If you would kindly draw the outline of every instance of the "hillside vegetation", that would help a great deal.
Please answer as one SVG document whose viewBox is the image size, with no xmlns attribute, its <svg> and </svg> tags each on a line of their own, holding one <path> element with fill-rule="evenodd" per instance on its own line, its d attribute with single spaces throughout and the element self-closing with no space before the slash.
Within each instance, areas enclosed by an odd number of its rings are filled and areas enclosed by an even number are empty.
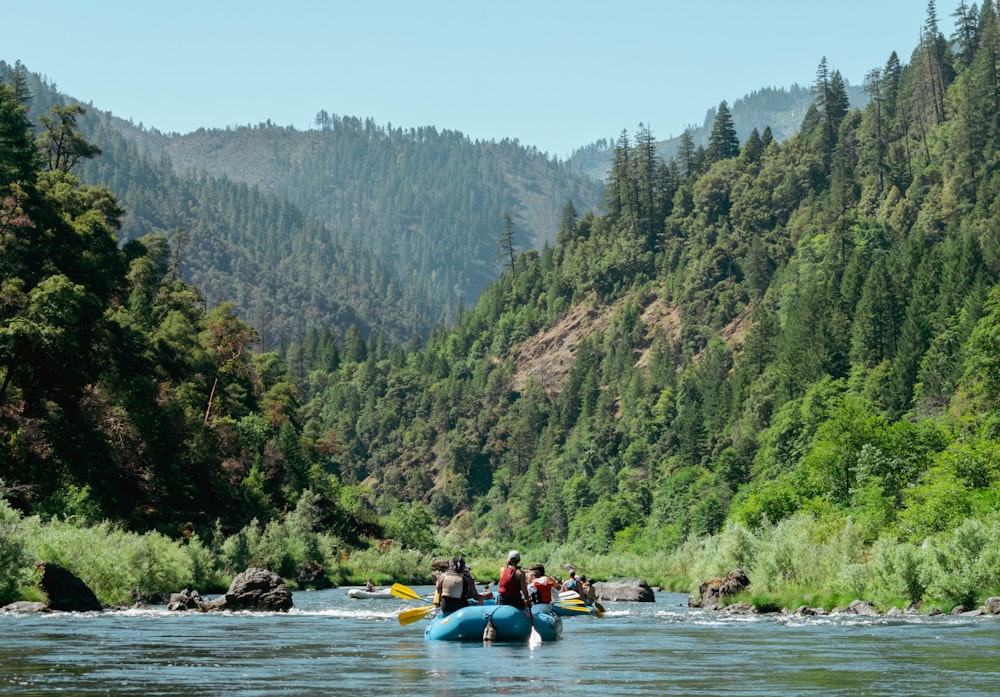
<svg viewBox="0 0 1000 697">
<path fill-rule="evenodd" d="M 707 147 L 691 147 L 664 161 L 648 128 L 618 137 L 601 215 L 564 205 L 554 245 L 523 253 L 449 329 L 441 324 L 422 345 L 403 346 L 354 333 L 313 332 L 294 353 L 254 355 L 245 350 L 251 333 L 225 306 L 206 312 L 171 275 L 163 242 L 109 246 L 116 214 L 109 191 L 82 187 L 66 171 L 13 159 L 5 167 L 4 259 L 19 259 L 4 286 L 3 478 L 18 514 L 110 516 L 177 535 L 186 520 L 223 560 L 263 559 L 284 570 L 316 556 L 333 565 L 345 549 L 388 576 L 419 565 L 421 553 L 453 553 L 491 559 L 512 545 L 550 565 L 571 561 L 592 573 L 639 573 L 675 583 L 696 582 L 742 565 L 758 593 L 819 604 L 864 595 L 884 606 L 925 600 L 948 608 L 1000 593 L 1000 458 L 999 228 L 1000 82 L 995 67 L 1000 27 L 993 2 L 973 12 L 962 3 L 956 37 L 945 40 L 930 2 L 920 45 L 906 64 L 895 53 L 866 77 L 867 106 L 851 110 L 843 79 L 822 60 L 799 133 L 780 144 L 767 128 L 739 141 L 727 104 L 720 103 Z M 100 285 L 76 267 L 97 252 L 36 258 L 23 241 L 43 230 L 99 246 L 103 268 L 119 270 Z M 4 125 L 27 153 L 15 88 L 4 88 Z M 55 350 L 76 358 L 64 372 L 52 372 Z M 242 557 L 219 540 L 237 540 Z M 110 494 L 129 484 L 128 498 Z"/>
<path fill-rule="evenodd" d="M 385 306 L 402 306 L 424 329 L 442 318 L 453 318 L 460 304 L 471 305 L 502 270 L 497 260 L 502 215 L 509 214 L 515 224 L 516 249 L 539 248 L 552 241 L 562 207 L 570 200 L 582 210 L 596 209 L 600 202 L 601 183 L 573 173 L 563 164 L 515 141 L 473 141 L 459 132 L 426 127 L 405 129 L 319 112 L 314 130 L 304 131 L 267 124 L 172 135 L 114 126 L 122 134 L 83 131 L 105 150 L 105 139 L 126 138 L 154 162 L 168 161 L 178 177 L 196 176 L 186 186 L 216 208 L 219 195 L 206 189 L 206 181 L 234 182 L 268 200 L 272 198 L 285 210 L 276 211 L 278 228 L 253 229 L 263 224 L 256 217 L 232 227 L 230 217 L 252 209 L 242 201 L 221 200 L 222 206 L 234 205 L 238 213 L 224 208 L 216 212 L 216 226 L 246 230 L 213 264 L 199 263 L 189 280 L 214 295 L 234 299 L 252 322 L 262 302 L 246 302 L 233 294 L 242 282 L 221 261 L 246 257 L 281 278 L 291 278 L 319 261 L 325 274 L 359 263 L 350 257 L 359 251 L 389 270 L 360 271 L 375 276 Z M 164 216 L 159 208 L 151 210 L 143 198 L 127 196 L 125 202 L 132 215 L 122 228 L 128 239 L 148 233 Z M 324 227 L 348 254 L 323 255 L 323 240 L 300 230 L 306 220 Z M 111 185 L 119 175 L 116 166 L 83 170 L 90 180 Z M 322 328 L 325 324 L 310 317 L 305 327 Z M 269 313 L 282 318 L 290 312 L 280 307 Z M 308 270 L 309 285 L 323 280 Z M 301 251 L 287 246 L 304 237 Z M 302 298 L 303 309 L 312 308 L 313 299 Z M 371 329 L 380 330 L 382 322 L 376 317 Z M 229 285 L 207 275 L 224 276 Z M 168 200 L 186 200 L 183 196 L 168 195 Z"/>
</svg>

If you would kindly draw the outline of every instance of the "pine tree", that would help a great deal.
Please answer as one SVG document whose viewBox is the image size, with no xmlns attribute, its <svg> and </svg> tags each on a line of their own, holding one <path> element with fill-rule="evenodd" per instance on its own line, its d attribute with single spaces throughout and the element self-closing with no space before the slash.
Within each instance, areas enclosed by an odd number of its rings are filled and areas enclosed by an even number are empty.
<svg viewBox="0 0 1000 697">
<path fill-rule="evenodd" d="M 514 226 L 513 221 L 509 213 L 504 212 L 501 217 L 503 224 L 499 237 L 500 250 L 499 257 L 505 259 L 509 264 L 509 270 L 512 274 L 515 269 L 516 256 L 514 234 Z"/>
<path fill-rule="evenodd" d="M 693 136 L 690 129 L 685 129 L 680 136 L 680 141 L 678 146 L 677 159 L 680 171 L 682 177 L 686 178 L 692 175 L 694 171 L 695 147 Z"/>
<path fill-rule="evenodd" d="M 736 132 L 732 116 L 726 101 L 724 100 L 719 105 L 710 135 L 707 155 L 709 163 L 712 163 L 738 156 L 740 145 Z"/>
</svg>

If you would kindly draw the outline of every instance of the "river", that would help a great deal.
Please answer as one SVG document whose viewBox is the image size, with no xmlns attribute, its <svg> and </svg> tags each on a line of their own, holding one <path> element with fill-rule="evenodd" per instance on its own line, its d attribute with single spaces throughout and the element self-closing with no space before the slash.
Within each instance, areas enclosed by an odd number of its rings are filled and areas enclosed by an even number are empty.
<svg viewBox="0 0 1000 697">
<path fill-rule="evenodd" d="M 726 616 L 687 608 L 684 594 L 659 593 L 656 603 L 605 603 L 605 617 L 565 617 L 562 640 L 538 646 L 425 641 L 422 621 L 401 627 L 396 618 L 399 611 L 421 604 L 399 600 L 352 600 L 343 589 L 295 593 L 296 608 L 287 614 L 169 613 L 161 608 L 78 614 L 0 615 L 0 695 L 262 696 L 281 695 L 475 696 L 495 694 L 588 695 L 797 696 L 911 696 L 948 695 L 976 697 L 1000 693 L 1000 617 L 847 617 Z"/>
</svg>

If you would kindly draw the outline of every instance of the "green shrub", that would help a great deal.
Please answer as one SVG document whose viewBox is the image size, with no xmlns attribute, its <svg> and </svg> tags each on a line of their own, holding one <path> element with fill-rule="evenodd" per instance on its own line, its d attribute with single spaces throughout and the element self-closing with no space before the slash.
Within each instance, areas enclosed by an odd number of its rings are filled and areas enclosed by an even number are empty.
<svg viewBox="0 0 1000 697">
<path fill-rule="evenodd" d="M 21 514 L 11 508 L 3 496 L 3 484 L 0 480 L 0 606 L 19 599 L 18 588 L 29 581 L 29 570 L 32 560 L 23 534 Z"/>
<path fill-rule="evenodd" d="M 1000 522 L 995 518 L 987 522 L 974 519 L 966 519 L 950 534 L 939 537 L 931 546 L 925 569 L 927 576 L 927 591 L 932 597 L 971 607 L 990 591 L 1000 588 Z"/>
<path fill-rule="evenodd" d="M 84 527 L 68 522 L 55 520 L 45 523 L 36 518 L 27 519 L 28 544 L 35 559 L 61 565 L 80 577 L 94 592 L 103 604 L 127 604 L 132 601 L 131 590 L 136 589 L 143 593 L 170 593 L 195 584 L 195 570 L 193 560 L 182 544 L 156 532 L 141 534 L 125 531 L 107 521 Z"/>
<path fill-rule="evenodd" d="M 895 597 L 904 599 L 906 605 L 923 600 L 926 589 L 925 575 L 922 569 L 925 559 L 925 554 L 921 548 L 906 542 L 901 543 L 892 538 L 881 538 L 872 546 L 870 563 L 872 579 L 872 600 L 881 606 L 889 605 Z"/>
<path fill-rule="evenodd" d="M 353 552 L 344 564 L 348 578 L 359 581 L 369 578 L 389 579 L 401 581 L 410 580 L 429 581 L 432 569 L 430 557 L 421 552 L 393 545 L 384 551 L 374 548 Z"/>
</svg>

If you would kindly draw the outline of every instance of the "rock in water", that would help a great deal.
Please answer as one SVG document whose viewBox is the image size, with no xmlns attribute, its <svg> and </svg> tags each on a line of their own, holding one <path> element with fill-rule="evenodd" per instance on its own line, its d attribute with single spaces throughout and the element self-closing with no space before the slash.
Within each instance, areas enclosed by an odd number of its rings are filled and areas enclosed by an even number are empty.
<svg viewBox="0 0 1000 697">
<path fill-rule="evenodd" d="M 593 584 L 597 600 L 628 602 L 655 602 L 655 594 L 646 581 L 642 579 L 623 579 L 611 582 L 597 582 Z"/>
<path fill-rule="evenodd" d="M 235 577 L 225 596 L 225 610 L 287 611 L 293 607 L 292 594 L 290 589 L 278 575 L 269 570 L 257 568 L 249 568 Z"/>
<path fill-rule="evenodd" d="M 55 563 L 41 562 L 37 567 L 42 573 L 40 581 L 40 586 L 48 598 L 48 605 L 51 610 L 70 611 L 102 611 L 103 607 L 93 592 L 81 579 L 65 568 Z"/>
</svg>

